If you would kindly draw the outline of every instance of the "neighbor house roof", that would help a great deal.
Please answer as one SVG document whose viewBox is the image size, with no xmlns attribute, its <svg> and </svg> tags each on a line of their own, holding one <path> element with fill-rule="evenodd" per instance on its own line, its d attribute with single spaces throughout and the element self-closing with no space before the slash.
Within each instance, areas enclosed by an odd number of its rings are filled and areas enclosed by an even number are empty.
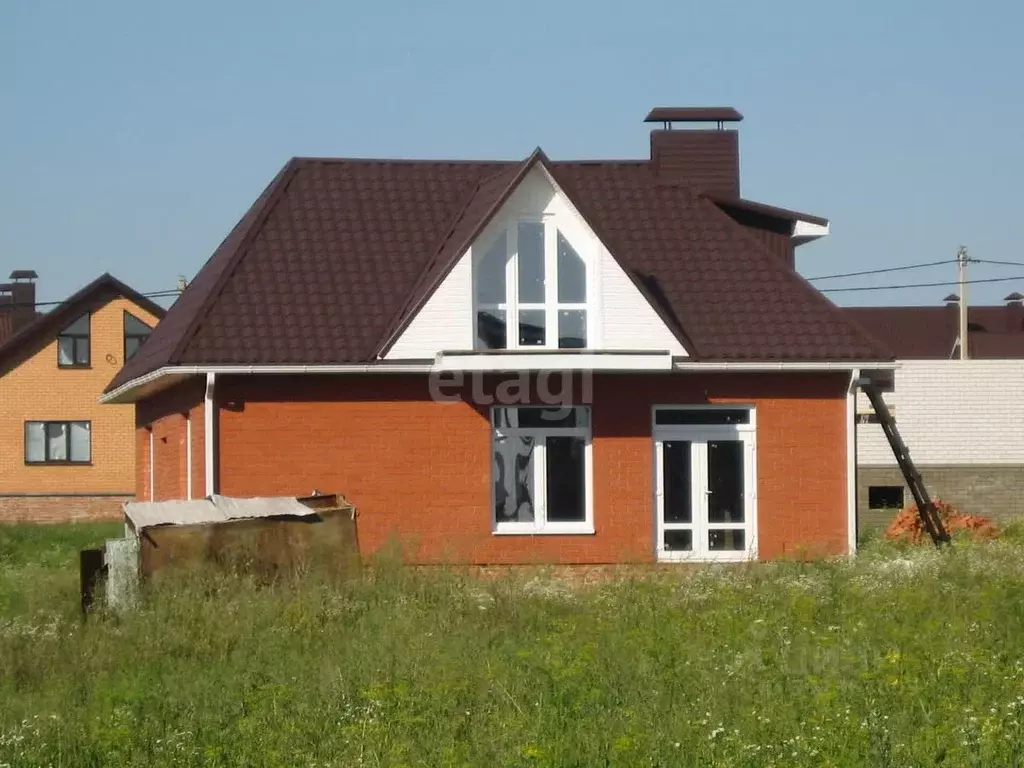
<svg viewBox="0 0 1024 768">
<path fill-rule="evenodd" d="M 34 348 L 37 343 L 57 333 L 83 313 L 117 296 L 126 298 L 158 318 L 162 318 L 167 312 L 164 308 L 109 274 L 103 274 L 85 286 L 47 313 L 38 314 L 34 320 L 0 343 L 0 372 L 7 370 L 11 362 L 17 360 L 21 354 Z M 3 313 L 0 313 L 0 325 L 3 322 Z M 0 340 L 2 340 L 2 324 L 0 326 Z"/>
<path fill-rule="evenodd" d="M 941 306 L 857 307 L 843 308 L 848 315 L 868 331 L 885 342 L 898 359 L 951 359 L 958 337 L 959 318 L 957 305 Z M 984 359 L 1024 357 L 1024 308 L 1017 306 L 968 306 L 968 351 L 970 357 Z"/>
<path fill-rule="evenodd" d="M 11 312 L 0 309 L 0 346 L 13 334 L 13 317 Z"/>
<path fill-rule="evenodd" d="M 9 307 L 0 306 L 0 347 L 15 333 L 14 315 Z M 36 312 L 31 323 L 43 316 L 43 313 Z"/>
<path fill-rule="evenodd" d="M 687 184 L 656 180 L 648 161 L 550 161 L 538 150 L 522 161 L 481 162 L 294 158 L 284 167 L 214 253 L 146 343 L 109 385 L 108 391 L 165 366 L 215 364 L 307 364 L 372 363 L 379 358 L 529 169 L 540 165 L 560 187 L 695 360 L 778 361 L 847 361 L 892 359 L 890 353 L 721 208 L 722 200 L 713 200 Z M 794 212 L 769 208 L 782 217 Z"/>
</svg>

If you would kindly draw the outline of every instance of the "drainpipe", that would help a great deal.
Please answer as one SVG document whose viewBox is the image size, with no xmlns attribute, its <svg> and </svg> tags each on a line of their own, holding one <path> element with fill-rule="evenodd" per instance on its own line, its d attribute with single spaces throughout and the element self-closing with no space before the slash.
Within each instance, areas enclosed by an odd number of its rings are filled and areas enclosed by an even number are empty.
<svg viewBox="0 0 1024 768">
<path fill-rule="evenodd" d="M 206 379 L 204 406 L 204 436 L 205 470 L 205 493 L 207 497 L 214 495 L 217 491 L 215 474 L 216 470 L 216 437 L 215 422 L 216 416 L 215 399 L 215 388 L 216 374 L 208 373 Z"/>
<path fill-rule="evenodd" d="M 860 369 L 852 369 L 848 387 L 846 412 L 847 434 L 846 446 L 847 454 L 847 521 L 848 555 L 852 556 L 856 554 L 857 548 L 857 436 L 856 409 L 856 399 L 859 386 Z"/>
</svg>

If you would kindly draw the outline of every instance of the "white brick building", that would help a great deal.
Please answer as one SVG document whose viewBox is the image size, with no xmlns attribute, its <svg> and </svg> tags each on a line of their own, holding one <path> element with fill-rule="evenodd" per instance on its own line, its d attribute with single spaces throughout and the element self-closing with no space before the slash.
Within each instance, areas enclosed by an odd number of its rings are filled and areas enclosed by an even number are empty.
<svg viewBox="0 0 1024 768">
<path fill-rule="evenodd" d="M 847 308 L 860 324 L 888 344 L 899 360 L 892 390 L 884 394 L 911 455 L 933 497 L 949 501 L 967 512 L 1004 519 L 1024 511 L 1024 307 L 1014 302 L 1004 306 L 971 308 L 967 361 L 955 356 L 957 333 L 957 307 Z M 875 527 L 891 519 L 892 507 L 913 503 L 886 439 L 866 397 L 859 392 L 857 406 L 858 509 L 862 527 Z"/>
</svg>

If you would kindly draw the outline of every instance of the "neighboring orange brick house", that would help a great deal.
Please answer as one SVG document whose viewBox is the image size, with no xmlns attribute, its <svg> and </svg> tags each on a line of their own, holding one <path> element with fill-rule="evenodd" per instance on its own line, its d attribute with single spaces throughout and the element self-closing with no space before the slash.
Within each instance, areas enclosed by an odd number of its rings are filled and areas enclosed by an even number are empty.
<svg viewBox="0 0 1024 768">
<path fill-rule="evenodd" d="M 46 522 L 119 518 L 121 502 L 134 496 L 135 458 L 132 407 L 101 405 L 98 400 L 106 383 L 140 347 L 166 310 L 109 275 L 102 275 L 48 313 L 35 311 L 35 272 L 21 270 L 11 274 L 12 283 L 0 285 L 0 522 Z"/>
<path fill-rule="evenodd" d="M 854 395 L 858 371 L 892 367 L 891 354 L 794 272 L 794 247 L 828 234 L 827 220 L 740 198 L 737 131 L 723 127 L 742 118 L 732 109 L 657 109 L 647 119 L 666 126 L 651 133 L 651 158 L 637 161 L 551 161 L 539 150 L 520 162 L 295 159 L 289 162 L 222 243 L 141 351 L 109 384 L 104 401 L 136 404 L 139 497 L 157 499 L 197 497 L 215 492 L 234 496 L 342 493 L 357 505 L 360 548 L 371 553 L 396 540 L 413 561 L 607 563 L 661 560 L 732 560 L 853 551 L 856 538 Z M 717 128 L 679 129 L 678 123 L 715 122 Z"/>
</svg>

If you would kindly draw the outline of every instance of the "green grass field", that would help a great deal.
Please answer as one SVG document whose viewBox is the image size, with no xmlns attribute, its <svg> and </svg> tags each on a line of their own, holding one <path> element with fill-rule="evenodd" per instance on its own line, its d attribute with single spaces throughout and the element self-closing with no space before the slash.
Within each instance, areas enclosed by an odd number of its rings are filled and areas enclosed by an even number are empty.
<svg viewBox="0 0 1024 768">
<path fill-rule="evenodd" d="M 984 544 L 960 542 L 952 553 L 872 544 L 854 561 L 649 571 L 591 585 L 571 584 L 534 570 L 484 580 L 454 569 L 414 570 L 382 562 L 343 584 L 307 576 L 302 582 L 261 586 L 240 577 L 195 576 L 156 584 L 131 616 L 95 616 L 83 624 L 77 613 L 77 549 L 118 533 L 119 526 L 0 527 L 0 766 L 691 766 L 1014 766 L 1024 759 L 1024 548 L 1015 536 Z"/>
</svg>

